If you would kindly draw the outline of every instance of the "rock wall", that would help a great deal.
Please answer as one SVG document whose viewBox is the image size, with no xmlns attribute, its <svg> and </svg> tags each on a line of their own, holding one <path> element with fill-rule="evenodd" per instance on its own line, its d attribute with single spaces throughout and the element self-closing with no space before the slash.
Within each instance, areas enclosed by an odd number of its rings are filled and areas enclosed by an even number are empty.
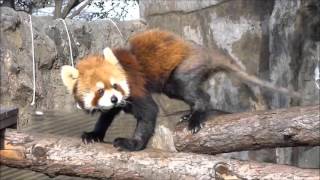
<svg viewBox="0 0 320 180">
<path fill-rule="evenodd" d="M 308 9 L 305 7 L 312 3 L 319 6 L 317 1 L 309 0 L 277 1 L 223 0 L 193 1 L 175 0 L 177 1 L 157 1 L 145 0 L 140 3 L 140 13 L 147 22 L 150 27 L 155 27 L 167 29 L 175 32 L 191 40 L 209 47 L 218 47 L 228 52 L 237 61 L 245 67 L 247 71 L 275 83 L 275 84 L 300 91 L 303 95 L 303 99 L 297 103 L 289 97 L 271 92 L 263 91 L 264 100 L 269 108 L 287 107 L 291 105 L 302 105 L 315 104 L 319 103 L 319 91 L 316 87 L 314 81 L 317 58 L 317 52 L 316 45 L 318 41 L 317 37 L 311 38 L 307 35 L 303 36 L 303 40 L 297 40 L 295 36 L 301 36 L 298 31 L 308 31 L 299 27 L 303 24 L 298 21 L 317 21 L 314 23 L 319 25 L 320 20 L 315 17 L 303 17 L 308 20 L 298 19 Z M 258 100 L 252 98 L 249 91 L 245 88 L 224 75 L 218 74 L 209 81 L 208 91 L 212 96 L 211 102 L 217 107 L 234 111 L 252 110 L 257 109 L 256 105 L 264 102 L 252 102 Z M 308 32 L 316 34 L 316 29 L 315 32 Z M 318 12 L 318 16 L 320 7 L 318 7 Z"/>
<path fill-rule="evenodd" d="M 226 51 L 249 72 L 280 86 L 286 87 L 297 90 L 303 94 L 303 98 L 298 101 L 287 96 L 254 87 L 249 88 L 226 74 L 220 73 L 212 76 L 205 86 L 207 91 L 211 96 L 211 102 L 215 107 L 232 112 L 243 111 L 250 111 L 267 108 L 271 109 L 299 105 L 319 104 L 319 91 L 315 84 L 315 70 L 317 63 L 317 45 L 319 46 L 320 24 L 320 3 L 315 0 L 295 0 L 289 1 L 275 0 L 262 1 L 240 0 L 235 1 L 231 0 L 188 1 L 184 0 L 162 1 L 144 0 L 140 2 L 140 13 L 150 27 L 155 27 L 168 29 L 198 43 L 211 48 L 217 47 Z M 279 149 L 267 150 L 225 154 L 228 156 L 245 159 L 292 164 L 304 167 L 320 167 L 319 161 L 306 156 L 318 157 L 319 148 L 283 148 Z"/>
<path fill-rule="evenodd" d="M 261 61 L 268 61 L 268 52 L 266 47 L 268 47 L 268 21 L 273 9 L 273 1 L 233 1 L 231 2 L 222 0 L 202 1 L 150 1 L 146 0 L 141 2 L 141 10 L 140 14 L 143 15 L 150 27 L 158 27 L 171 30 L 189 39 L 206 46 L 210 48 L 220 48 L 226 51 L 240 64 L 249 72 L 253 74 L 259 75 Z M 233 112 L 246 111 L 252 109 L 265 109 L 265 103 L 263 99 L 259 98 L 259 92 L 252 94 L 248 87 L 240 83 L 231 77 L 223 73 L 218 73 L 206 84 L 207 92 L 211 94 L 211 102 L 215 107 Z M 256 87 L 252 89 L 259 91 Z"/>
<path fill-rule="evenodd" d="M 63 86 L 60 76 L 60 66 L 67 64 L 71 65 L 70 59 L 69 44 L 66 31 L 61 20 L 54 20 L 49 17 L 32 17 L 32 22 L 34 37 L 35 58 L 36 66 L 36 104 L 31 106 L 33 87 L 33 77 L 31 49 L 31 37 L 29 17 L 26 13 L 20 12 L 16 12 L 9 8 L 1 8 L 1 24 L 0 28 L 1 34 L 1 81 L 0 98 L 1 106 L 18 106 L 20 110 L 18 128 L 26 127 L 31 119 L 31 115 L 36 110 L 40 110 L 75 111 L 74 100 Z M 102 51 L 104 47 L 109 46 L 116 47 L 124 45 L 127 38 L 133 33 L 145 29 L 145 25 L 137 21 L 118 23 L 119 28 L 125 38 L 123 40 L 115 26 L 109 21 L 102 21 L 86 22 L 66 20 L 67 27 L 70 34 L 73 57 L 76 64 L 78 58 L 90 53 Z"/>
<path fill-rule="evenodd" d="M 303 95 L 301 100 L 297 102 L 283 95 L 271 93 L 267 95 L 269 108 L 277 108 L 298 105 L 320 104 L 320 91 L 316 86 L 316 76 L 315 69 L 320 67 L 320 49 L 316 49 L 318 45 L 320 48 L 320 29 L 315 27 L 320 27 L 320 5 L 319 1 L 308 0 L 302 1 L 296 0 L 294 1 L 275 1 L 274 9 L 270 18 L 269 25 L 270 36 L 269 37 L 270 42 L 269 46 L 270 56 L 268 64 L 269 68 L 267 72 L 269 78 L 273 82 L 283 86 L 291 86 Z M 319 157 L 320 151 L 319 147 L 313 148 L 302 147 L 298 148 L 280 148 L 276 149 L 277 162 L 284 164 L 291 164 L 303 167 L 320 167 Z"/>
</svg>

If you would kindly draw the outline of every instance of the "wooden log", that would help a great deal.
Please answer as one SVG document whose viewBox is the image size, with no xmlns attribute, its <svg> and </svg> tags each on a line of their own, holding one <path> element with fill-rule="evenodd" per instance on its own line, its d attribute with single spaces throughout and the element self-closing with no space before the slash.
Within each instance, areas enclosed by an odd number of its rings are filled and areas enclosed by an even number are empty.
<svg viewBox="0 0 320 180">
<path fill-rule="evenodd" d="M 187 124 L 185 123 L 178 124 L 175 130 L 174 141 L 175 146 L 178 151 L 212 154 L 246 150 L 252 150 L 266 148 L 304 146 L 320 146 L 320 105 L 315 106 L 299 107 L 294 107 L 286 109 L 279 109 L 267 111 L 260 111 L 217 116 L 205 122 L 204 126 L 197 134 L 191 134 L 187 129 Z"/>
<path fill-rule="evenodd" d="M 14 131 L 7 131 L 5 135 L 5 140 L 6 144 L 5 149 L 0 151 L 0 163 L 13 167 L 26 168 L 53 176 L 58 175 L 66 175 L 97 178 L 108 179 L 159 179 L 163 180 L 170 179 L 231 179 L 235 180 L 239 179 L 292 179 L 317 180 L 320 178 L 319 173 L 319 169 L 302 169 L 290 166 L 265 163 L 259 163 L 248 161 L 241 161 L 228 159 L 207 155 L 202 155 L 190 153 L 173 153 L 160 151 L 149 149 L 137 152 L 119 152 L 109 144 L 100 143 L 85 145 L 78 138 L 60 137 L 51 135 L 35 134 L 32 135 Z"/>
</svg>

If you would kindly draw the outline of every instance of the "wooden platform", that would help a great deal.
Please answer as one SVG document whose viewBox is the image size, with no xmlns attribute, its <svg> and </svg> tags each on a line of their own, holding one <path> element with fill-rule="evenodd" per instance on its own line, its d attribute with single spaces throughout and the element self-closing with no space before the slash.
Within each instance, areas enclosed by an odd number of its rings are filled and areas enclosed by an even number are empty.
<svg viewBox="0 0 320 180">
<path fill-rule="evenodd" d="M 0 148 L 1 150 L 4 146 L 4 138 L 5 128 L 12 127 L 10 128 L 15 128 L 17 124 L 18 116 L 18 109 L 16 108 L 0 107 Z"/>
<path fill-rule="evenodd" d="M 9 127 L 15 126 L 17 124 L 18 112 L 18 108 L 12 108 L 0 107 L 0 129 L 3 129 Z"/>
</svg>

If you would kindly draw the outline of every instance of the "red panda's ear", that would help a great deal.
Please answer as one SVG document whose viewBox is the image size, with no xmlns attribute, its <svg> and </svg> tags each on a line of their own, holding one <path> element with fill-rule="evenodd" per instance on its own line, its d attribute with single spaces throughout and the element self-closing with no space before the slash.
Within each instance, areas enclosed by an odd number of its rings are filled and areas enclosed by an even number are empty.
<svg viewBox="0 0 320 180">
<path fill-rule="evenodd" d="M 109 47 L 106 47 L 103 51 L 104 56 L 105 60 L 114 65 L 115 65 L 119 63 L 118 59 L 117 59 L 112 51 Z"/>
<path fill-rule="evenodd" d="M 68 65 L 64 65 L 63 67 L 62 65 L 61 72 L 61 76 L 63 83 L 67 88 L 71 93 L 77 80 L 79 76 L 79 73 L 77 69 L 73 67 Z"/>
</svg>

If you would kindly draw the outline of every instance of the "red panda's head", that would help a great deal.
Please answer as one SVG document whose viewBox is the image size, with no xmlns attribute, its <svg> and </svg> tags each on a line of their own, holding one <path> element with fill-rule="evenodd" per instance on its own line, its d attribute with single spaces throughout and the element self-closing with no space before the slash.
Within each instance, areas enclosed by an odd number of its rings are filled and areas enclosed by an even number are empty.
<svg viewBox="0 0 320 180">
<path fill-rule="evenodd" d="M 64 84 L 70 92 L 72 92 L 78 104 L 82 109 L 89 110 L 99 109 L 104 110 L 110 109 L 114 107 L 125 105 L 126 101 L 130 94 L 130 91 L 128 83 L 125 72 L 110 48 L 104 48 L 103 55 L 90 55 L 80 60 L 76 67 L 76 68 L 69 66 L 63 66 L 61 72 L 62 79 Z"/>
</svg>

